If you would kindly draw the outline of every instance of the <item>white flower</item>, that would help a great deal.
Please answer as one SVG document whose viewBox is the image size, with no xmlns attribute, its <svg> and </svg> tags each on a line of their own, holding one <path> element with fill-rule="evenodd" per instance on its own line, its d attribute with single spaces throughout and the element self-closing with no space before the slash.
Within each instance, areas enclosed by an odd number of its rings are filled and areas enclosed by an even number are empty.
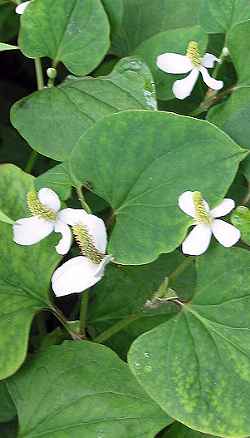
<svg viewBox="0 0 250 438">
<path fill-rule="evenodd" d="M 40 241 L 49 235 L 54 231 L 63 235 L 56 247 L 57 252 L 62 255 L 66 254 L 70 249 L 72 242 L 72 234 L 70 228 L 67 224 L 67 220 L 70 221 L 70 217 L 76 215 L 75 210 L 71 209 L 65 209 L 60 211 L 60 200 L 57 194 L 52 190 L 48 188 L 41 188 L 37 195 L 35 191 L 28 193 L 27 198 L 28 207 L 33 216 L 31 217 L 17 220 L 13 226 L 13 239 L 17 244 L 24 245 L 32 245 Z"/>
<path fill-rule="evenodd" d="M 93 215 L 78 211 L 73 218 L 71 212 L 67 220 L 72 227 L 74 235 L 83 255 L 71 259 L 66 262 L 55 271 L 52 277 L 52 287 L 55 295 L 59 297 L 74 293 L 79 293 L 89 288 L 101 280 L 106 264 L 112 260 L 112 256 L 105 254 L 107 243 L 107 236 L 105 224 L 101 219 Z"/>
<path fill-rule="evenodd" d="M 21 3 L 17 6 L 15 10 L 17 14 L 22 15 L 26 9 L 27 7 L 31 2 L 32 1 L 26 1 L 22 3 Z"/>
<path fill-rule="evenodd" d="M 164 53 L 157 57 L 157 67 L 167 73 L 176 74 L 190 73 L 187 77 L 183 79 L 175 81 L 173 85 L 173 92 L 176 98 L 183 100 L 190 95 L 198 79 L 199 74 L 201 73 L 204 81 L 208 87 L 214 90 L 220 90 L 224 86 L 223 82 L 215 79 L 210 76 L 206 68 L 213 68 L 215 63 L 221 61 L 216 57 L 208 52 L 202 57 L 200 56 L 197 43 L 193 41 L 189 43 L 186 55 L 182 55 L 173 53 Z"/>
<path fill-rule="evenodd" d="M 209 245 L 212 235 L 225 247 L 232 247 L 240 238 L 240 231 L 232 225 L 217 218 L 227 215 L 235 206 L 235 202 L 230 199 L 224 199 L 218 206 L 211 210 L 210 209 L 207 203 L 202 197 L 200 192 L 185 191 L 179 198 L 178 203 L 181 210 L 194 219 L 193 225 L 196 225 L 186 238 L 182 244 L 182 250 L 184 254 L 195 255 L 201 255 L 206 251 Z"/>
</svg>

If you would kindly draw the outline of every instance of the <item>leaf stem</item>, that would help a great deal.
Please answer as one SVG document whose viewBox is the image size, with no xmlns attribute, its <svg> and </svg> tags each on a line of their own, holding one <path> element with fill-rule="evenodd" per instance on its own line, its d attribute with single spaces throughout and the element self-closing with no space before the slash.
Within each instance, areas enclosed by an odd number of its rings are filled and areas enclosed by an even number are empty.
<svg viewBox="0 0 250 438">
<path fill-rule="evenodd" d="M 89 295 L 89 291 L 87 290 L 82 293 L 80 309 L 80 334 L 86 338 L 87 338 L 86 332 L 87 320 L 87 314 Z"/>
<path fill-rule="evenodd" d="M 25 169 L 24 169 L 26 173 L 31 173 L 32 169 L 33 169 L 34 165 L 38 158 L 38 154 L 34 149 L 31 153 L 29 158 L 26 164 Z"/>
<path fill-rule="evenodd" d="M 71 331 L 69 328 L 69 326 L 66 319 L 63 314 L 58 308 L 54 307 L 50 309 L 55 316 L 56 316 L 59 321 L 70 335 L 73 340 L 82 340 L 82 337 L 76 333 Z"/>
<path fill-rule="evenodd" d="M 211 106 L 226 95 L 232 92 L 234 88 L 232 87 L 223 92 L 218 94 L 218 91 L 214 90 L 213 90 L 209 88 L 203 100 L 200 104 L 194 111 L 190 113 L 190 116 L 195 117 L 196 117 L 207 111 Z M 220 68 L 226 56 L 222 49 L 220 56 L 220 62 L 218 62 L 213 72 L 212 77 L 216 78 Z"/>
<path fill-rule="evenodd" d="M 128 316 L 128 318 L 122 320 L 113 325 L 95 338 L 94 337 L 94 342 L 101 343 L 105 342 L 107 340 L 115 334 L 125 328 L 129 325 L 134 321 L 138 319 L 142 316 L 142 312 L 138 314 L 133 314 Z"/>
<path fill-rule="evenodd" d="M 38 90 L 42 90 L 44 87 L 44 82 L 43 75 L 42 66 L 40 58 L 35 58 L 34 63 L 35 61 L 35 69 L 36 73 L 37 85 Z"/>
<path fill-rule="evenodd" d="M 42 90 L 44 87 L 44 82 L 43 75 L 42 66 L 40 58 L 35 58 L 34 62 L 35 64 L 35 70 L 36 74 L 37 86 L 38 90 Z M 24 170 L 25 170 L 26 173 L 31 173 L 31 172 L 38 157 L 38 154 L 34 149 L 31 153 Z"/>
<path fill-rule="evenodd" d="M 79 200 L 83 209 L 88 213 L 91 213 L 91 210 L 86 201 L 82 192 L 82 186 L 78 186 L 77 188 L 76 186 L 76 190 L 78 197 Z"/>
<path fill-rule="evenodd" d="M 195 257 L 193 256 L 187 256 L 183 262 L 176 268 L 176 270 L 171 273 L 168 278 L 169 283 L 174 281 L 180 274 L 186 270 L 187 266 L 195 260 Z"/>
<path fill-rule="evenodd" d="M 145 316 L 144 310 L 141 310 L 139 313 L 130 315 L 126 318 L 118 322 L 110 327 L 102 333 L 93 339 L 94 342 L 103 343 L 115 334 L 124 329 L 134 321 L 138 320 L 143 316 Z M 182 272 L 184 272 L 187 267 L 195 258 L 191 256 L 186 258 L 169 276 L 168 279 L 172 281 L 176 279 Z M 175 303 L 183 306 L 184 302 L 174 296 L 169 301 L 175 302 Z"/>
</svg>

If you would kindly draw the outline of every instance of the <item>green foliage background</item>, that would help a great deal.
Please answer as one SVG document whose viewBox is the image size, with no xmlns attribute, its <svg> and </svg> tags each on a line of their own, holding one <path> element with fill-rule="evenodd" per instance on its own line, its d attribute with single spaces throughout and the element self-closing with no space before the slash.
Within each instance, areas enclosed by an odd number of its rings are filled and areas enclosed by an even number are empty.
<svg viewBox="0 0 250 438">
<path fill-rule="evenodd" d="M 250 436 L 249 404 L 250 400 L 250 283 L 249 278 L 250 210 L 250 159 L 250 8 L 248 0 L 32 0 L 21 17 L 14 12 L 19 0 L 0 0 L 0 249 L 0 438 L 210 438 L 246 438 Z M 51 289 L 51 275 L 59 264 L 78 253 L 75 245 L 64 259 L 54 251 L 59 237 L 54 235 L 29 248 L 13 243 L 12 225 L 15 220 L 27 216 L 26 197 L 28 190 L 48 187 L 56 191 L 66 206 L 79 209 L 84 198 L 93 213 L 104 219 L 109 233 L 108 253 L 114 255 L 114 263 L 108 265 L 102 280 L 81 297 L 76 294 L 57 299 Z M 235 199 L 237 207 L 227 219 L 241 231 L 241 240 L 236 248 L 226 249 L 213 240 L 207 253 L 196 258 L 182 255 L 180 247 L 193 221 L 178 208 L 178 196 L 186 190 L 200 190 L 212 209 L 226 197 Z M 156 57 L 163 52 L 184 53 L 191 40 L 197 41 L 202 55 L 208 51 L 222 59 L 211 74 L 224 82 L 224 89 L 217 93 L 207 89 L 199 78 L 191 96 L 182 102 L 175 99 L 172 90 L 173 82 L 185 76 L 165 74 L 157 68 Z M 49 77 L 48 68 L 53 68 L 57 77 Z M 86 317 L 82 328 L 83 312 Z"/>
</svg>

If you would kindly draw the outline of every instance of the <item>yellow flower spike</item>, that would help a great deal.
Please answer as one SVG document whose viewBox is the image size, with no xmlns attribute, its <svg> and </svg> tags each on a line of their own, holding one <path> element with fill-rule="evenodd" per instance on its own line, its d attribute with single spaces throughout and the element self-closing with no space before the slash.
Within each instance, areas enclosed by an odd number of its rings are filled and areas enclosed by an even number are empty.
<svg viewBox="0 0 250 438">
<path fill-rule="evenodd" d="M 207 211 L 201 192 L 196 191 L 194 192 L 193 193 L 193 200 L 195 208 L 196 215 L 196 219 L 197 223 L 210 224 L 211 222 L 211 220 Z"/>
<path fill-rule="evenodd" d="M 192 42 L 189 42 L 188 47 L 186 53 L 186 55 L 191 61 L 194 66 L 199 67 L 201 64 L 201 56 L 199 50 L 198 43 L 194 41 L 190 41 Z"/>
<path fill-rule="evenodd" d="M 33 216 L 38 216 L 47 220 L 55 221 L 56 219 L 56 212 L 51 209 L 50 209 L 41 203 L 38 198 L 35 189 L 27 194 L 27 204 L 30 211 Z"/>
<path fill-rule="evenodd" d="M 98 251 L 93 242 L 93 240 L 87 229 L 88 228 L 81 224 L 79 225 L 75 225 L 72 227 L 72 231 L 76 241 L 81 251 L 82 255 L 88 257 L 93 263 L 98 264 L 104 259 L 105 255 L 99 251 Z"/>
</svg>

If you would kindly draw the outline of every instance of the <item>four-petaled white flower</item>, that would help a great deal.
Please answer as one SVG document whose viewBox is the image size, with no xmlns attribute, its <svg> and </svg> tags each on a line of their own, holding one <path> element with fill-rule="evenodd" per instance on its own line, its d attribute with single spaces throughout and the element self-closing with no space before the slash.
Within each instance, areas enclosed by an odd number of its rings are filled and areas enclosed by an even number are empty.
<svg viewBox="0 0 250 438">
<path fill-rule="evenodd" d="M 31 0 L 30 0 L 19 4 L 16 8 L 16 13 L 20 15 L 22 15 L 26 9 L 27 7 L 31 2 Z"/>
<path fill-rule="evenodd" d="M 225 247 L 232 247 L 240 238 L 240 232 L 237 228 L 230 224 L 217 218 L 227 215 L 235 207 L 235 202 L 231 199 L 224 199 L 218 206 L 211 210 L 210 209 L 207 203 L 202 197 L 200 192 L 185 191 L 179 198 L 178 204 L 181 210 L 194 219 L 193 225 L 196 225 L 193 229 L 182 243 L 182 250 L 184 254 L 193 255 L 201 255 L 206 251 L 209 245 L 212 235 Z"/>
<path fill-rule="evenodd" d="M 62 255 L 66 254 L 70 249 L 72 242 L 72 234 L 70 228 L 67 224 L 66 220 L 70 220 L 70 215 L 69 211 L 74 209 L 64 209 L 60 211 L 61 204 L 58 195 L 52 190 L 48 188 L 43 188 L 38 191 L 37 195 L 35 191 L 28 193 L 27 198 L 28 207 L 32 215 L 32 217 L 17 220 L 13 226 L 13 230 L 14 234 L 13 239 L 17 244 L 24 245 L 32 245 L 40 241 L 49 235 L 54 231 L 63 235 L 56 247 L 57 252 Z"/>
<path fill-rule="evenodd" d="M 80 210 L 72 212 L 72 209 L 66 209 L 65 216 L 67 216 L 67 210 L 69 211 L 69 215 L 66 219 L 68 223 L 72 226 L 73 233 L 78 244 L 81 250 L 82 255 L 71 259 L 66 262 L 55 271 L 52 277 L 52 287 L 56 296 L 64 296 L 73 293 L 79 293 L 89 288 L 101 280 L 104 273 L 105 266 L 112 260 L 112 256 L 105 254 L 107 243 L 107 237 L 106 228 L 103 220 L 93 215 Z"/>
<path fill-rule="evenodd" d="M 220 63 L 220 59 L 209 53 L 205 53 L 205 55 L 201 58 L 198 48 L 198 43 L 191 41 L 188 46 L 186 55 L 171 53 L 166 53 L 162 54 L 157 57 L 157 67 L 167 73 L 176 74 L 190 73 L 187 77 L 183 79 L 175 81 L 173 85 L 173 92 L 176 98 L 183 100 L 190 95 L 198 79 L 199 74 L 201 73 L 204 81 L 208 87 L 214 90 L 220 90 L 224 85 L 222 81 L 219 81 L 211 77 L 208 72 L 207 68 L 213 68 L 216 61 Z"/>
</svg>

